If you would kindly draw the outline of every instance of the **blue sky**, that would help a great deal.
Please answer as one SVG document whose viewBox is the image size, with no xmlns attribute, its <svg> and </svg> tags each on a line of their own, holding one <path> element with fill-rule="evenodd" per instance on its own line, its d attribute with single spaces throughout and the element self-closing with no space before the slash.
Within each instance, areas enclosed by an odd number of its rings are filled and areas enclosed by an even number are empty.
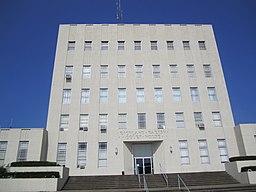
<svg viewBox="0 0 256 192">
<path fill-rule="evenodd" d="M 8 127 L 13 119 L 12 127 L 45 127 L 46 125 L 51 82 L 58 28 L 58 24 L 69 23 L 116 23 L 116 9 L 115 0 L 11 0 L 0 0 L 0 40 L 1 44 L 0 49 L 0 127 Z M 208 23 L 213 24 L 229 94 L 234 117 L 236 124 L 241 123 L 256 123 L 256 20 L 256 0 L 121 0 L 124 18 L 123 23 Z"/>
</svg>

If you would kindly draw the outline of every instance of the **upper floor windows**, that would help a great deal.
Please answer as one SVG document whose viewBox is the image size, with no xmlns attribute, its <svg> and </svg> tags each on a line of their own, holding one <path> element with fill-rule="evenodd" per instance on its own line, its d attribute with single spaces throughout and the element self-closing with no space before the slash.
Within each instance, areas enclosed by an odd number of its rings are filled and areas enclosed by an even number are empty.
<svg viewBox="0 0 256 192">
<path fill-rule="evenodd" d="M 216 127 L 222 127 L 222 122 L 220 112 L 212 112 L 212 115 L 215 128 Z"/>
<path fill-rule="evenodd" d="M 205 77 L 207 78 L 211 78 L 212 76 L 212 72 L 210 64 L 205 64 L 203 65 L 204 73 Z"/>
<path fill-rule="evenodd" d="M 108 45 L 109 47 L 108 41 L 101 41 L 101 50 L 108 50 Z"/>
<path fill-rule="evenodd" d="M 166 41 L 167 46 L 167 50 L 174 50 L 174 41 Z"/>
<path fill-rule="evenodd" d="M 84 50 L 91 50 L 92 48 L 92 41 L 85 41 L 84 46 Z"/>
<path fill-rule="evenodd" d="M 126 88 L 118 88 L 118 97 L 119 103 L 126 103 Z"/>
<path fill-rule="evenodd" d="M 198 140 L 200 155 L 202 165 L 203 164 L 209 164 L 210 162 L 208 151 L 207 141 L 205 139 L 202 139 Z"/>
<path fill-rule="evenodd" d="M 67 147 L 67 143 L 58 143 L 57 154 L 57 158 L 56 160 L 57 164 L 61 165 L 65 165 L 66 161 L 66 155 Z"/>
<path fill-rule="evenodd" d="M 124 50 L 125 48 L 125 41 L 118 41 L 118 50 Z"/>
<path fill-rule="evenodd" d="M 202 50 L 206 50 L 206 46 L 205 41 L 198 41 L 199 49 Z"/>
<path fill-rule="evenodd" d="M 118 76 L 119 78 L 123 78 L 126 77 L 126 66 L 124 65 L 118 65 Z"/>
<path fill-rule="evenodd" d="M 27 159 L 28 149 L 29 141 L 20 141 L 19 144 L 17 157 L 17 161 L 26 161 Z"/>
<path fill-rule="evenodd" d="M 82 71 L 82 75 L 83 79 L 87 79 L 91 78 L 91 66 L 89 65 L 84 65 Z"/>
<path fill-rule="evenodd" d="M 160 129 L 164 129 L 165 127 L 165 113 L 158 113 L 156 114 L 157 116 L 157 128 Z"/>
<path fill-rule="evenodd" d="M 182 41 L 184 51 L 185 50 L 190 50 L 190 45 L 189 41 Z"/>
<path fill-rule="evenodd" d="M 199 95 L 198 88 L 196 87 L 191 87 L 190 90 L 192 102 L 196 102 L 200 100 Z"/>
<path fill-rule="evenodd" d="M 160 65 L 154 65 L 152 66 L 153 72 L 153 77 L 156 78 L 160 78 Z"/>
<path fill-rule="evenodd" d="M 158 41 L 150 41 L 151 46 L 151 50 L 157 50 L 158 49 L 157 42 Z"/>
<path fill-rule="evenodd" d="M 87 89 L 82 89 L 81 94 L 81 103 L 84 104 L 88 104 L 89 103 L 90 93 L 90 89 L 86 88 Z"/>
<path fill-rule="evenodd" d="M 127 114 L 125 113 L 119 113 L 118 116 L 118 128 L 121 129 L 126 129 L 127 127 Z"/>
<path fill-rule="evenodd" d="M 164 102 L 163 101 L 163 93 L 162 88 L 154 88 L 154 98 L 155 102 L 160 103 Z"/>
<path fill-rule="evenodd" d="M 170 74 L 172 78 L 178 78 L 179 77 L 178 68 L 177 64 L 171 64 L 170 67 Z"/>
<path fill-rule="evenodd" d="M 217 139 L 218 146 L 221 162 L 222 163 L 224 163 L 229 162 L 228 153 L 225 139 Z"/>
<path fill-rule="evenodd" d="M 87 114 L 82 114 L 81 113 L 80 118 L 79 122 L 80 120 L 79 125 L 79 131 L 88 131 L 89 123 L 89 115 Z"/>
<path fill-rule="evenodd" d="M 172 95 L 173 101 L 178 102 L 182 101 L 181 100 L 181 94 L 180 87 L 173 87 L 172 90 Z"/>
<path fill-rule="evenodd" d="M 79 142 L 78 145 L 77 160 L 77 168 L 84 169 L 86 165 L 86 161 L 87 147 L 87 143 L 85 142 Z"/>
<path fill-rule="evenodd" d="M 62 104 L 70 104 L 71 100 L 71 89 L 64 89 L 63 92 L 62 100 Z"/>
<path fill-rule="evenodd" d="M 108 101 L 108 88 L 100 88 L 100 103 L 107 103 Z"/>
<path fill-rule="evenodd" d="M 146 113 L 138 113 L 138 128 L 141 129 L 145 129 L 146 127 Z"/>
<path fill-rule="evenodd" d="M 99 142 L 98 157 L 98 167 L 107 167 L 107 142 Z"/>
<path fill-rule="evenodd" d="M 144 88 L 137 88 L 136 91 L 137 103 L 141 103 L 145 102 L 144 93 Z"/>
<path fill-rule="evenodd" d="M 108 78 L 108 65 L 101 65 L 100 68 L 100 78 Z"/>
<path fill-rule="evenodd" d="M 134 41 L 134 50 L 141 50 L 142 49 L 141 42 L 142 41 Z"/>
<path fill-rule="evenodd" d="M 143 76 L 143 65 L 135 65 L 135 68 L 136 78 L 142 78 Z"/>
<path fill-rule="evenodd" d="M 60 126 L 59 130 L 62 131 L 67 131 L 69 126 L 69 115 L 67 114 L 62 114 L 60 117 Z"/>
<path fill-rule="evenodd" d="M 187 65 L 187 69 L 188 77 L 193 78 L 195 78 L 196 77 L 195 68 L 193 64 L 187 64 L 186 67 Z"/>
<path fill-rule="evenodd" d="M 217 101 L 217 96 L 216 92 L 215 87 L 209 87 L 207 88 L 208 92 L 209 100 L 212 101 Z"/>
<path fill-rule="evenodd" d="M 176 112 L 175 114 L 176 120 L 176 124 L 177 128 L 184 128 L 185 126 L 184 113 L 182 112 Z"/>
<path fill-rule="evenodd" d="M 189 152 L 188 148 L 188 144 L 187 140 L 179 140 L 179 144 L 180 154 L 181 165 L 189 165 L 190 163 Z"/>
<path fill-rule="evenodd" d="M 75 50 L 75 41 L 68 41 L 68 46 L 67 50 L 70 51 L 71 50 Z"/>
<path fill-rule="evenodd" d="M 71 82 L 72 81 L 73 67 L 74 66 L 66 66 L 65 69 L 65 76 L 66 82 Z"/>
<path fill-rule="evenodd" d="M 107 132 L 108 122 L 108 114 L 100 114 L 99 117 L 99 128 L 102 133 L 106 133 Z"/>
<path fill-rule="evenodd" d="M 0 167 L 4 165 L 6 150 L 7 150 L 7 146 L 8 142 L 6 141 L 0 141 Z"/>
</svg>

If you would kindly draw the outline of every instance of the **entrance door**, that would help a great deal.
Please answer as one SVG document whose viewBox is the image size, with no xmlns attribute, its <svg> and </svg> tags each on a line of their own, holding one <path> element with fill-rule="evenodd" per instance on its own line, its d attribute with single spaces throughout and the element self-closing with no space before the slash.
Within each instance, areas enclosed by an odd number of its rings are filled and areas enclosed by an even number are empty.
<svg viewBox="0 0 256 192">
<path fill-rule="evenodd" d="M 135 157 L 134 160 L 135 173 L 137 176 L 138 172 L 140 174 L 153 174 L 153 158 L 151 157 Z M 137 170 L 136 168 L 137 166 Z"/>
</svg>

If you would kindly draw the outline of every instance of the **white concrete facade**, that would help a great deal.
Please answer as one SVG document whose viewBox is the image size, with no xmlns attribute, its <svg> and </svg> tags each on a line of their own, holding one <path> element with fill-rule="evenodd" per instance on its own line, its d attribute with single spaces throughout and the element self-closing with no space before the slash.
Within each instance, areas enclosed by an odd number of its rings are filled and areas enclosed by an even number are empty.
<svg viewBox="0 0 256 192">
<path fill-rule="evenodd" d="M 53 75 L 47 126 L 49 143 L 47 161 L 56 161 L 70 168 L 70 175 L 134 174 L 136 164 L 140 164 L 140 170 L 149 173 L 160 173 L 160 164 L 166 173 L 181 172 L 210 171 L 224 170 L 224 162 L 230 157 L 239 155 L 234 130 L 234 123 L 223 73 L 212 27 L 211 25 L 124 24 L 86 24 L 70 25 L 60 25 Z M 80 150 L 80 156 L 78 162 L 78 143 L 82 143 Z M 86 163 L 83 167 L 79 166 L 80 160 Z M 200 119 L 195 123 L 195 114 Z M 140 114 L 140 125 L 138 125 L 138 114 Z M 157 113 L 161 113 L 157 122 Z M 98 150 L 101 143 L 102 151 Z M 79 122 L 82 117 L 84 122 Z M 85 90 L 84 95 L 81 90 Z"/>
<path fill-rule="evenodd" d="M 44 161 L 46 160 L 47 152 L 47 131 L 43 128 L 1 128 L 0 131 L 0 166 L 5 165 L 7 165 L 12 162 L 21 161 Z"/>
<path fill-rule="evenodd" d="M 236 126 L 235 127 L 235 133 L 237 141 L 238 148 L 239 150 L 239 154 L 242 156 L 251 156 L 256 155 L 256 124 L 240 124 Z"/>
</svg>

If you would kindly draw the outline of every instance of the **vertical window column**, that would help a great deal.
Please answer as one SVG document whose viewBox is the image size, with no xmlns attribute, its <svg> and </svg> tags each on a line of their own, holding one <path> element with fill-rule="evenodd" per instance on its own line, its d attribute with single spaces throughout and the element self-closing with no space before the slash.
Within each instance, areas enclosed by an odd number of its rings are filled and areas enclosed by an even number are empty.
<svg viewBox="0 0 256 192">
<path fill-rule="evenodd" d="M 207 141 L 204 139 L 200 140 L 198 140 L 200 155 L 201 163 L 204 164 L 208 164 L 210 163 L 208 151 Z"/>
<path fill-rule="evenodd" d="M 87 143 L 85 142 L 79 142 L 78 145 L 77 161 L 77 168 L 84 169 L 86 165 L 86 159 L 87 147 Z"/>
<path fill-rule="evenodd" d="M 138 128 L 141 129 L 145 129 L 146 127 L 146 113 L 138 113 Z"/>
<path fill-rule="evenodd" d="M 107 167 L 107 142 L 99 142 L 98 158 L 98 167 Z"/>
<path fill-rule="evenodd" d="M 152 66 L 153 70 L 153 78 L 160 78 L 160 65 L 154 65 Z"/>
<path fill-rule="evenodd" d="M 87 79 L 91 78 L 91 66 L 89 65 L 84 65 L 82 71 L 82 75 L 83 79 Z"/>
<path fill-rule="evenodd" d="M 173 87 L 172 90 L 172 95 L 173 101 L 178 102 L 182 101 L 181 100 L 181 94 L 180 87 Z"/>
<path fill-rule="evenodd" d="M 71 89 L 64 89 L 63 92 L 62 100 L 62 104 L 70 104 L 71 100 Z"/>
<path fill-rule="evenodd" d="M 20 141 L 19 144 L 17 157 L 17 161 L 25 161 L 27 160 L 28 148 L 29 141 Z"/>
<path fill-rule="evenodd" d="M 79 131 L 88 131 L 89 123 L 89 115 L 87 114 L 81 114 L 80 116 L 80 120 L 79 125 L 80 123 L 79 127 Z"/>
<path fill-rule="evenodd" d="M 88 104 L 89 103 L 90 93 L 90 89 L 86 88 L 88 89 L 82 89 L 81 92 L 81 103 L 84 104 Z"/>
<path fill-rule="evenodd" d="M 171 64 L 170 67 L 170 74 L 171 78 L 178 78 L 179 76 L 178 70 L 178 66 L 175 64 Z"/>
<path fill-rule="evenodd" d="M 118 88 L 118 97 L 119 103 L 126 103 L 126 88 Z"/>
<path fill-rule="evenodd" d="M 144 88 L 137 88 L 136 91 L 137 103 L 144 103 L 145 102 L 144 93 Z"/>
<path fill-rule="evenodd" d="M 126 76 L 126 66 L 124 65 L 118 65 L 118 78 L 125 78 Z"/>
<path fill-rule="evenodd" d="M 217 139 L 218 147 L 220 155 L 221 163 L 224 163 L 229 162 L 228 154 L 227 150 L 226 143 L 225 139 Z"/>
<path fill-rule="evenodd" d="M 126 129 L 127 127 L 127 114 L 125 113 L 119 113 L 118 116 L 118 128 L 121 129 Z"/>
<path fill-rule="evenodd" d="M 143 65 L 135 65 L 136 78 L 142 78 L 143 76 Z"/>
<path fill-rule="evenodd" d="M 222 122 L 220 112 L 212 112 L 213 120 L 215 128 L 216 127 L 222 127 Z"/>
<path fill-rule="evenodd" d="M 58 143 L 57 154 L 57 161 L 56 159 L 57 164 L 61 165 L 65 165 L 66 161 L 66 151 L 67 143 Z"/>
<path fill-rule="evenodd" d="M 100 88 L 100 103 L 107 103 L 108 101 L 108 88 Z"/>
<path fill-rule="evenodd" d="M 176 124 L 177 128 L 185 128 L 184 113 L 182 112 L 176 112 L 175 114 L 176 120 Z"/>
<path fill-rule="evenodd" d="M 106 133 L 107 132 L 108 120 L 108 114 L 100 114 L 99 117 L 99 128 L 102 133 Z"/>
<path fill-rule="evenodd" d="M 196 102 L 200 101 L 198 89 L 197 87 L 191 87 L 190 90 L 192 102 Z"/>
<path fill-rule="evenodd" d="M 157 113 L 157 128 L 160 129 L 164 129 L 165 127 L 165 113 Z"/>
<path fill-rule="evenodd" d="M 188 144 L 187 140 L 179 140 L 180 157 L 181 161 L 181 165 L 189 165 L 190 163 L 189 152 L 188 148 Z"/>
<path fill-rule="evenodd" d="M 60 129 L 58 130 L 63 131 L 67 131 L 69 126 L 69 115 L 67 114 L 62 114 L 60 117 Z"/>
<path fill-rule="evenodd" d="M 155 102 L 160 103 L 164 102 L 163 101 L 163 93 L 162 88 L 154 88 L 154 94 Z"/>
</svg>

